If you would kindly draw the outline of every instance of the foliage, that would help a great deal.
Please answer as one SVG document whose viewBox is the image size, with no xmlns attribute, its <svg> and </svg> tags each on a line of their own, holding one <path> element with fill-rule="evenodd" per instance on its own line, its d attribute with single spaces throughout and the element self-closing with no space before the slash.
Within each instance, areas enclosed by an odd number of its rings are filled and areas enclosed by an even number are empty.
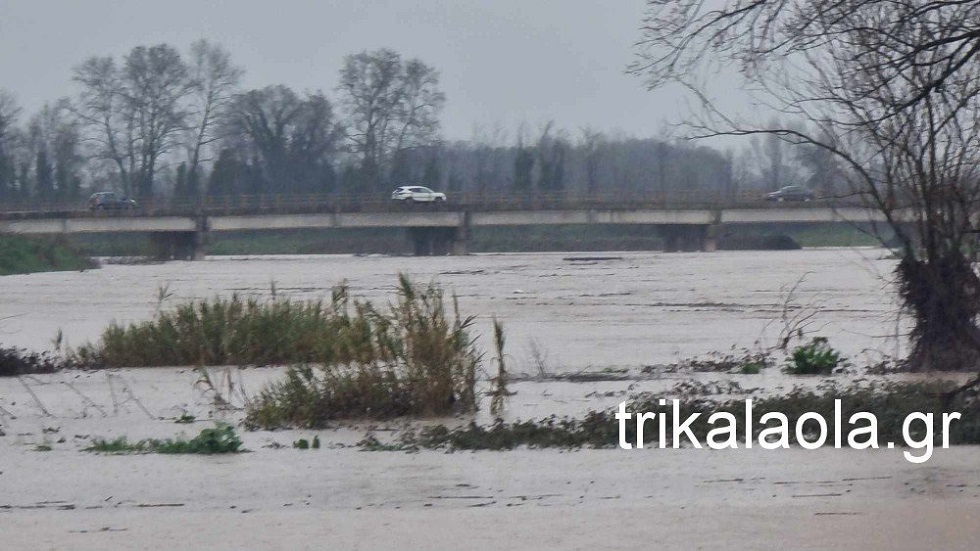
<svg viewBox="0 0 980 551">
<path fill-rule="evenodd" d="M 28 374 L 47 373 L 52 373 L 62 369 L 80 367 L 80 363 L 46 352 L 40 353 L 14 348 L 0 348 L 0 377 L 16 376 Z"/>
<path fill-rule="evenodd" d="M 854 412 L 866 412 L 876 416 L 879 447 L 886 447 L 886 442 L 903 442 L 903 421 L 913 412 L 930 413 L 938 419 L 944 411 L 959 411 L 963 417 L 950 424 L 949 441 L 951 445 L 980 445 L 980 398 L 976 391 L 961 395 L 954 403 L 944 404 L 944 397 L 955 385 L 947 382 L 924 383 L 888 383 L 807 390 L 796 388 L 784 395 L 754 399 L 752 410 L 752 439 L 756 441 L 761 431 L 773 425 L 760 422 L 766 413 L 779 412 L 787 416 L 789 445 L 799 444 L 794 428 L 802 415 L 813 411 L 829 422 L 835 418 L 835 400 L 841 400 L 842 418 L 847 421 Z M 358 444 L 362 449 L 373 451 L 413 451 L 422 449 L 473 450 L 506 450 L 520 447 L 541 448 L 613 448 L 619 445 L 619 424 L 612 411 L 592 411 L 581 419 L 550 417 L 540 420 L 509 423 L 499 419 L 487 427 L 473 423 L 455 428 L 438 425 L 403 432 L 394 442 L 382 442 L 370 433 Z M 704 445 L 709 432 L 719 427 L 707 421 L 715 413 L 728 413 L 740 420 L 746 419 L 746 400 L 719 400 L 680 394 L 678 407 L 681 421 L 696 413 L 701 414 L 689 425 L 691 433 Z M 672 404 L 660 405 L 660 396 L 641 395 L 634 398 L 626 409 L 631 412 L 647 412 L 673 417 Z M 648 426 L 644 433 L 644 443 L 654 447 L 660 434 Z M 625 437 L 628 442 L 636 442 L 636 421 L 626 422 Z M 745 441 L 745 425 L 738 425 L 739 448 Z M 666 436 L 671 445 L 673 439 L 672 424 L 668 423 Z M 943 436 L 938 430 L 932 434 L 937 444 Z M 921 439 L 924 435 L 913 431 L 912 438 Z M 833 438 L 824 443 L 832 445 Z"/>
<path fill-rule="evenodd" d="M 826 338 L 820 337 L 815 337 L 808 343 L 797 347 L 793 350 L 785 367 L 786 372 L 795 375 L 811 375 L 820 374 L 824 375 L 831 374 L 837 368 L 843 364 L 844 360 L 840 353 L 832 348 L 828 343 Z"/>
<path fill-rule="evenodd" d="M 113 440 L 95 439 L 85 451 L 114 454 L 131 453 L 192 454 L 202 454 L 206 455 L 232 453 L 237 453 L 241 451 L 242 442 L 231 425 L 219 423 L 215 427 L 203 429 L 197 436 L 189 440 L 179 439 L 167 439 L 163 440 L 147 439 L 136 442 L 129 442 L 125 436 L 120 437 Z"/>
</svg>

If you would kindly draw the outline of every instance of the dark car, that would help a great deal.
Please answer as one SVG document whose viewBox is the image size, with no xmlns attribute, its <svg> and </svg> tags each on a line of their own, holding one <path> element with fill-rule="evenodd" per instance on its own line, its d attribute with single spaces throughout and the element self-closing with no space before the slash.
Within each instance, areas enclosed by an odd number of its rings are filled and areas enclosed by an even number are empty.
<svg viewBox="0 0 980 551">
<path fill-rule="evenodd" d="M 90 210 L 134 210 L 138 207 L 136 201 L 123 196 L 120 196 L 113 192 L 100 192 L 92 194 L 89 198 L 88 204 Z"/>
<path fill-rule="evenodd" d="M 814 198 L 813 192 L 802 186 L 790 185 L 782 188 L 777 191 L 766 194 L 766 200 L 771 201 L 783 202 L 786 201 L 809 201 Z"/>
</svg>

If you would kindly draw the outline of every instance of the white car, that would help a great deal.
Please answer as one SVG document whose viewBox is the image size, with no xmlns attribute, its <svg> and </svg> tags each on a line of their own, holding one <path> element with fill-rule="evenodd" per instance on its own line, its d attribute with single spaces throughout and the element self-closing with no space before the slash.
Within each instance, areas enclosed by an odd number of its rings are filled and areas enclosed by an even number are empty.
<svg viewBox="0 0 980 551">
<path fill-rule="evenodd" d="M 391 196 L 392 200 L 419 202 L 433 202 L 440 203 L 446 201 L 446 195 L 440 192 L 436 192 L 428 188 L 420 186 L 402 186 L 395 189 Z"/>
</svg>

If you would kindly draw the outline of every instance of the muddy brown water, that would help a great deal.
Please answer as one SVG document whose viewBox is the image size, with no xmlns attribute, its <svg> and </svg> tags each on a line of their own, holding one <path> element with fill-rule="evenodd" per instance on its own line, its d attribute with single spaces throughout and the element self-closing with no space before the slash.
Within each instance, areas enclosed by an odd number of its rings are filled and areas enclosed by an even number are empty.
<svg viewBox="0 0 980 551">
<path fill-rule="evenodd" d="M 488 349 L 492 316 L 504 321 L 512 370 L 534 373 L 541 368 L 557 373 L 634 368 L 745 348 L 757 349 L 775 344 L 782 329 L 795 323 L 809 336 L 827 336 L 832 345 L 861 362 L 903 352 L 902 324 L 889 279 L 895 262 L 881 249 L 812 249 L 799 251 L 761 252 L 670 253 L 549 254 L 482 254 L 457 257 L 322 256 L 209 257 L 206 261 L 139 265 L 104 264 L 103 268 L 81 272 L 58 272 L 0 277 L 0 344 L 41 350 L 51 349 L 60 330 L 68 347 L 95 340 L 107 323 L 148 320 L 157 311 L 182 301 L 235 293 L 268 297 L 274 285 L 277 293 L 300 299 L 329 297 L 331 287 L 345 280 L 355 295 L 381 302 L 392 299 L 400 271 L 420 282 L 435 281 L 458 295 L 462 313 L 480 316 L 475 329 Z"/>
</svg>

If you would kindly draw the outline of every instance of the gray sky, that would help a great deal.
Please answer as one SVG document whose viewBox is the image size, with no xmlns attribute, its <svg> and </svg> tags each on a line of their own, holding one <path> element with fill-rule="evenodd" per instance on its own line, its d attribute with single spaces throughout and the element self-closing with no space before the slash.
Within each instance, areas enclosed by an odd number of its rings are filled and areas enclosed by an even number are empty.
<svg viewBox="0 0 980 551">
<path fill-rule="evenodd" d="M 623 74 L 633 55 L 632 44 L 638 39 L 645 0 L 166 0 L 0 0 L 0 87 L 12 93 L 28 115 L 47 102 L 72 93 L 71 69 L 92 55 L 122 55 L 136 45 L 167 42 L 185 51 L 191 42 L 202 37 L 222 44 L 247 71 L 244 85 L 250 88 L 282 83 L 298 90 L 322 90 L 332 99 L 343 56 L 367 49 L 392 48 L 406 57 L 418 57 L 439 71 L 448 102 L 442 116 L 443 134 L 450 139 L 471 139 L 475 128 L 501 126 L 510 140 L 522 121 L 532 133 L 550 119 L 574 135 L 584 126 L 641 137 L 659 136 L 666 118 L 675 118 L 682 105 L 676 94 L 646 91 L 642 79 Z"/>
</svg>

